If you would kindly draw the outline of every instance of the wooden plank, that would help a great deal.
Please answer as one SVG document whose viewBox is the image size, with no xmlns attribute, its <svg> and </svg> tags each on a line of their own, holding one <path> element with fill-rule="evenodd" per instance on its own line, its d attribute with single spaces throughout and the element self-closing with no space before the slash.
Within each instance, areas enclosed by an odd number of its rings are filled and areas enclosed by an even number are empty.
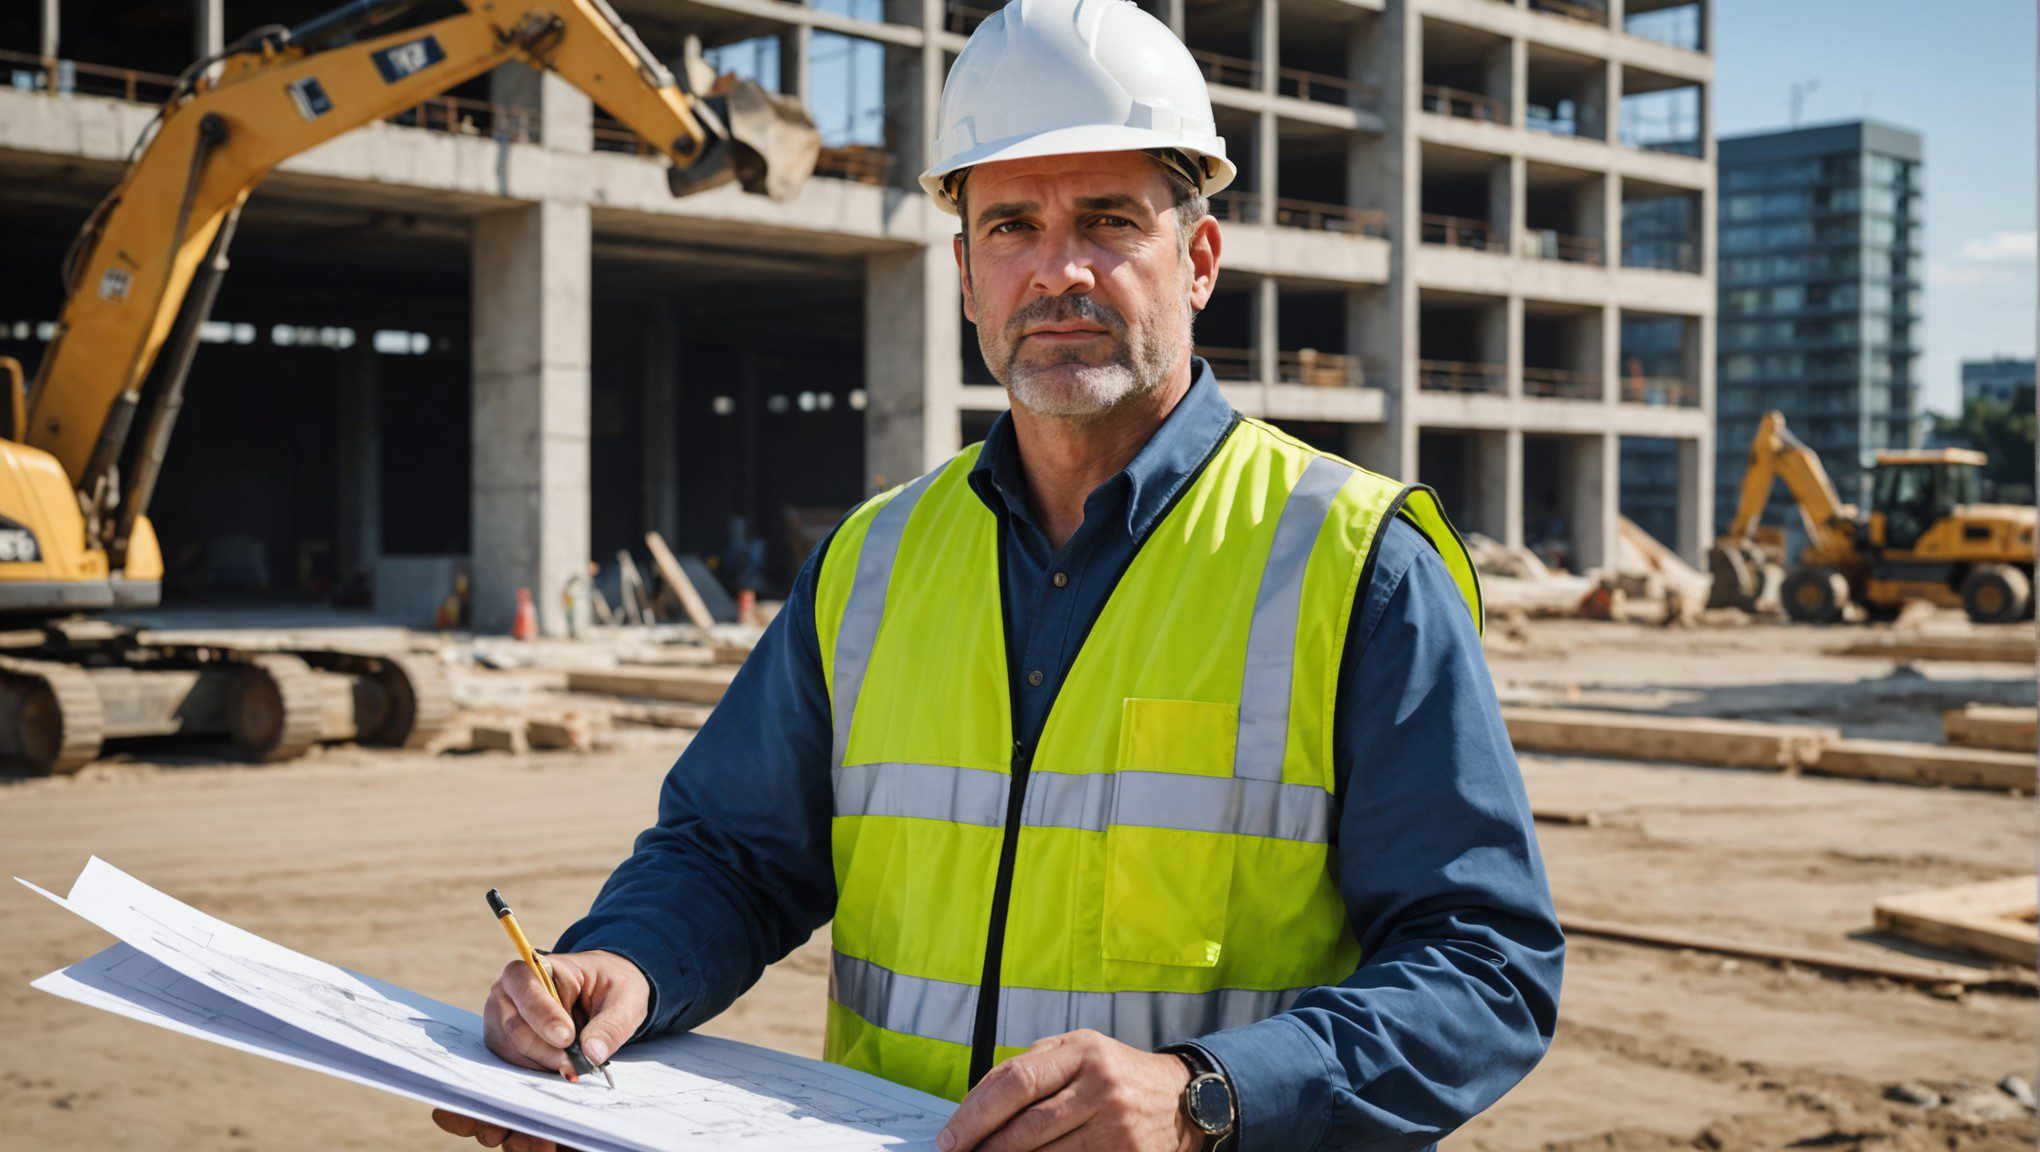
<svg viewBox="0 0 2040 1152">
<path fill-rule="evenodd" d="M 1838 730 L 1818 727 L 1603 711 L 1506 707 L 1502 710 L 1513 742 L 1518 750 L 1775 770 L 1790 769 L 1816 758 L 1824 745 L 1840 738 Z"/>
<path fill-rule="evenodd" d="M 523 754 L 529 749 L 524 724 L 498 721 L 476 721 L 472 727 L 470 748 L 476 751 L 501 751 L 516 754 Z"/>
<path fill-rule="evenodd" d="M 1979 662 L 2001 662 L 2032 665 L 2036 660 L 2035 638 L 2031 627 L 1999 633 L 1941 636 L 1888 636 L 1880 639 L 1849 644 L 1833 650 L 1836 655 L 1875 657 L 1896 660 L 1933 660 Z"/>
<path fill-rule="evenodd" d="M 2040 924 L 2036 924 L 2036 914 L 2040 914 L 2040 897 L 2036 897 L 2036 877 L 2023 876 L 1953 888 L 1880 899 L 1874 909 L 1877 929 L 1933 946 L 1969 952 L 2030 967 L 2040 962 Z"/>
<path fill-rule="evenodd" d="M 562 715 L 547 717 L 534 717 L 527 720 L 525 732 L 529 746 L 536 749 L 563 749 L 577 751 L 588 751 L 594 749 L 600 737 L 599 723 L 596 715 L 582 712 L 570 712 Z"/>
<path fill-rule="evenodd" d="M 1572 826 L 1595 827 L 1602 821 L 1600 813 L 1590 810 L 1564 809 L 1533 806 L 1532 815 L 1535 822 Z"/>
<path fill-rule="evenodd" d="M 604 670 L 568 670 L 567 687 L 569 691 L 617 696 L 647 698 L 698 704 L 713 704 L 719 701 L 738 669 L 727 666 L 707 666 L 698 668 L 672 667 L 623 668 Z"/>
<path fill-rule="evenodd" d="M 608 713 L 614 722 L 670 729 L 697 730 L 705 724 L 712 711 L 710 707 L 691 705 L 618 705 Z"/>
<path fill-rule="evenodd" d="M 1937 787 L 2034 792 L 2036 779 L 2035 757 L 2031 754 L 1881 740 L 1839 740 L 1822 749 L 1817 760 L 1805 766 L 1808 773 Z"/>
<path fill-rule="evenodd" d="M 655 566 L 668 587 L 679 596 L 687 617 L 696 627 L 706 631 L 714 627 L 715 621 L 695 586 L 686 574 L 660 534 L 654 530 L 646 533 L 645 540 L 654 560 Z"/>
<path fill-rule="evenodd" d="M 1973 704 L 1943 712 L 1944 741 L 1951 745 L 2007 751 L 2036 752 L 2036 709 L 2029 707 L 2014 707 Z"/>
<path fill-rule="evenodd" d="M 626 623 L 641 625 L 656 622 L 642 576 L 628 551 L 619 549 L 617 555 L 622 616 Z"/>
<path fill-rule="evenodd" d="M 1840 975 L 1875 978 L 1934 987 L 1968 988 L 2018 981 L 2006 973 L 1984 971 L 1928 961 L 1911 962 L 1880 959 L 1787 946 L 1728 940 L 1689 932 L 1628 924 L 1585 917 L 1560 915 L 1560 927 L 1569 936 L 1595 937 L 1648 946 L 1696 951 L 1775 963 L 1792 964 Z"/>
<path fill-rule="evenodd" d="M 749 656 L 755 646 L 755 640 L 748 642 L 717 641 L 712 647 L 713 661 L 719 664 L 741 665 Z"/>
</svg>

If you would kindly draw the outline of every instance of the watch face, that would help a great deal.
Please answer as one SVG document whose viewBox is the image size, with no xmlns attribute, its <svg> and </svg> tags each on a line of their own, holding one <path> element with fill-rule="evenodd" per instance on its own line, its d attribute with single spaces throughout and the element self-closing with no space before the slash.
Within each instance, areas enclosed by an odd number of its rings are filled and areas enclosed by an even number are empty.
<svg viewBox="0 0 2040 1152">
<path fill-rule="evenodd" d="M 1232 1121 L 1230 1095 L 1222 1079 L 1214 1076 L 1200 1079 L 1191 1087 L 1190 1112 L 1192 1121 L 1208 1132 L 1221 1132 L 1228 1128 Z"/>
</svg>

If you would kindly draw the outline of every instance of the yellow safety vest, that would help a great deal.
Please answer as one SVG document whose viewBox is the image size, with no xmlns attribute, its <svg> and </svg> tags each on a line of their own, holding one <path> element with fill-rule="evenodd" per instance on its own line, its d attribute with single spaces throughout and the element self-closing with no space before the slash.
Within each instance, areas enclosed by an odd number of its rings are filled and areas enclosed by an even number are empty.
<svg viewBox="0 0 2040 1152">
<path fill-rule="evenodd" d="M 1144 1049 L 1258 1021 L 1284 1010 L 1305 990 L 1349 977 L 1361 958 L 1335 878 L 1333 723 L 1342 648 L 1379 526 L 1397 514 L 1423 531 L 1446 560 L 1479 626 L 1479 593 L 1469 556 L 1431 493 L 1356 468 L 1255 421 L 1239 421 L 1136 553 L 1081 646 L 1030 756 L 1014 740 L 1001 597 L 999 521 L 966 483 L 980 447 L 857 509 L 838 530 L 818 577 L 817 630 L 832 708 L 833 862 L 838 888 L 825 1056 L 829 1060 L 955 1100 L 989 1067 L 1044 1037 L 1087 1027 Z"/>
</svg>

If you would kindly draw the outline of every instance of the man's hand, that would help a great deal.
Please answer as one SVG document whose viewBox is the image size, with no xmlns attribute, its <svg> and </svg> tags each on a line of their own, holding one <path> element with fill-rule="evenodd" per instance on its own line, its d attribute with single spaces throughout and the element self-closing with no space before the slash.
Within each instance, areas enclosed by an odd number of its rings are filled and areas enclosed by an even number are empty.
<svg viewBox="0 0 2040 1152">
<path fill-rule="evenodd" d="M 1180 1104 L 1190 1077 L 1188 1066 L 1177 1056 L 1144 1052 L 1087 1029 L 1039 1040 L 1026 1052 L 995 1067 L 968 1094 L 937 1139 L 939 1152 L 1195 1152 L 1203 1141 Z"/>
<path fill-rule="evenodd" d="M 562 998 L 573 1013 L 549 995 L 536 975 L 519 959 L 510 962 L 492 988 L 483 1011 L 485 1042 L 493 1052 L 514 1065 L 557 1074 L 572 1070 L 564 1048 L 576 1037 L 576 1020 L 585 1020 L 578 1032 L 584 1054 L 597 1065 L 606 1061 L 637 1031 L 647 1015 L 651 988 L 636 964 L 613 952 L 556 953 L 547 957 Z M 556 1144 L 436 1108 L 432 1118 L 442 1129 L 457 1136 L 472 1137 L 487 1147 L 507 1146 L 513 1152 L 556 1152 Z"/>
</svg>

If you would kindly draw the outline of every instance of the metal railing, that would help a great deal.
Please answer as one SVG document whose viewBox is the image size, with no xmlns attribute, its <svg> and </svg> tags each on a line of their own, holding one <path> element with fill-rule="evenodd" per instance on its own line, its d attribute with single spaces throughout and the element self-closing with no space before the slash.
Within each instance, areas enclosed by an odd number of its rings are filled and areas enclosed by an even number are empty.
<svg viewBox="0 0 2040 1152">
<path fill-rule="evenodd" d="M 1568 234 L 1548 229 L 1529 229 L 1524 236 L 1520 246 L 1521 254 L 1536 258 L 1566 262 L 1599 265 L 1604 263 L 1603 245 L 1599 239 Z"/>
<path fill-rule="evenodd" d="M 439 96 L 385 119 L 390 124 L 462 135 L 479 136 L 512 143 L 537 143 L 539 138 L 537 117 L 534 110 L 451 96 Z"/>
<path fill-rule="evenodd" d="M 1387 238 L 1388 218 L 1384 211 L 1289 198 L 1276 198 L 1272 220 L 1265 210 L 1265 198 L 1260 193 L 1244 190 L 1228 189 L 1211 196 L 1212 215 L 1219 220 L 1243 223 L 1272 223 L 1278 226 Z"/>
<path fill-rule="evenodd" d="M 1420 217 L 1420 239 L 1423 243 L 1490 251 L 1500 250 L 1503 246 L 1504 236 L 1486 221 L 1439 214 L 1424 213 Z"/>
<path fill-rule="evenodd" d="M 1275 358 L 1276 378 L 1280 383 L 1319 387 L 1361 387 L 1366 384 L 1363 363 L 1359 357 L 1342 353 L 1320 352 L 1312 348 L 1292 351 L 1279 351 Z M 1253 383 L 1260 379 L 1262 355 L 1258 350 L 1197 345 L 1194 349 L 1195 354 L 1210 363 L 1215 376 L 1224 381 Z"/>
<path fill-rule="evenodd" d="M 1422 106 L 1424 111 L 1445 116 L 1501 124 L 1508 123 L 1507 105 L 1502 101 L 1482 94 L 1440 85 L 1426 85 L 1422 89 Z"/>
<path fill-rule="evenodd" d="M 1592 104 L 1576 103 L 1574 111 L 1563 114 L 1553 107 L 1531 103 L 1525 106 L 1525 127 L 1529 130 L 1551 135 L 1599 141 L 1605 141 L 1605 131 L 1599 109 Z"/>
<path fill-rule="evenodd" d="M 0 64 L 9 70 L 13 87 L 59 95 L 78 94 L 108 97 L 141 103 L 163 103 L 174 90 L 178 79 L 174 76 L 134 69 L 109 67 L 0 49 Z"/>
<path fill-rule="evenodd" d="M 1550 13 L 1579 21 L 1604 27 L 1609 25 L 1609 13 L 1606 7 L 1598 4 L 1573 2 L 1575 0 L 1530 0 L 1530 6 L 1532 10 Z"/>
<path fill-rule="evenodd" d="M 1469 393 L 1499 393 L 1507 390 L 1507 365 L 1500 364 L 1419 359 L 1416 366 L 1418 387 L 1422 390 Z"/>
<path fill-rule="evenodd" d="M 1664 270 L 1691 273 L 1701 271 L 1699 248 L 1693 241 L 1638 241 L 1623 244 L 1621 254 L 1622 267 Z"/>
<path fill-rule="evenodd" d="M 1523 369 L 1523 391 L 1526 396 L 1545 398 L 1596 400 L 1601 399 L 1601 373 L 1555 368 L 1526 366 Z"/>
<path fill-rule="evenodd" d="M 1260 82 L 1260 69 L 1256 61 L 1199 49 L 1190 49 L 1190 53 L 1209 83 L 1252 89 L 1258 89 Z"/>
<path fill-rule="evenodd" d="M 1309 101 L 1345 106 L 1361 103 L 1375 104 L 1379 91 L 1373 86 L 1331 74 L 1284 66 L 1277 69 L 1277 93 L 1281 95 Z"/>
<path fill-rule="evenodd" d="M 1678 377 L 1652 376 L 1637 376 L 1622 377 L 1620 399 L 1625 403 L 1672 407 L 1699 407 L 1700 401 L 1698 385 Z"/>
</svg>

